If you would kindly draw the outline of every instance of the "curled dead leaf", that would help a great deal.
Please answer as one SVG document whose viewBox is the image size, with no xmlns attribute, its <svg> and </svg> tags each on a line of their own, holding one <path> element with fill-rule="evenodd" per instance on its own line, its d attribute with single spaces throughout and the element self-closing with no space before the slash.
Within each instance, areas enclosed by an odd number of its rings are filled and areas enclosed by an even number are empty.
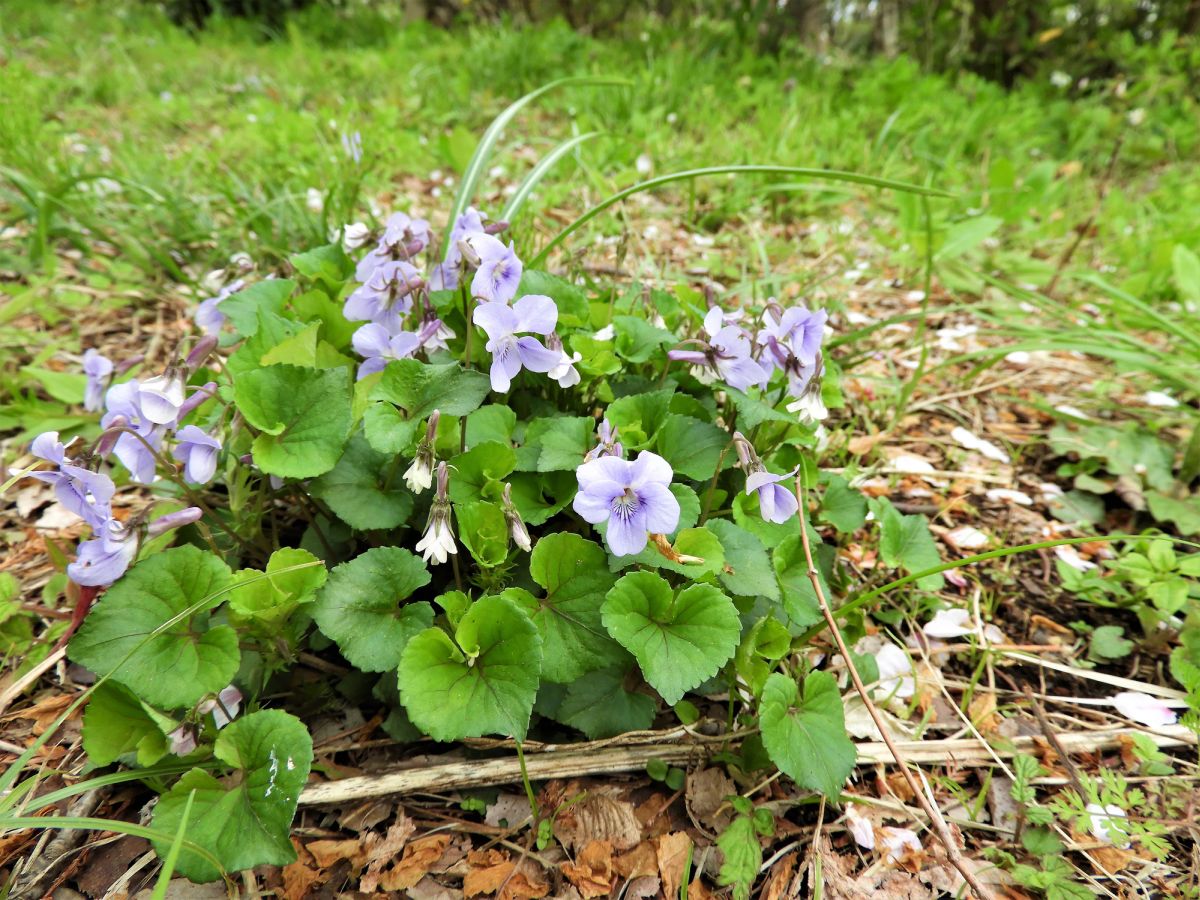
<svg viewBox="0 0 1200 900">
<path fill-rule="evenodd" d="M 672 898 L 678 896 L 679 886 L 682 880 L 691 840 L 685 832 L 674 832 L 658 837 L 656 850 L 658 869 L 665 897 Z"/>
<path fill-rule="evenodd" d="M 563 863 L 560 868 L 565 877 L 576 887 L 583 898 L 606 896 L 611 892 L 616 875 L 614 864 L 612 844 L 607 841 L 594 840 L 589 842 L 584 846 L 574 862 Z"/>
<path fill-rule="evenodd" d="M 634 847 L 642 840 L 642 828 L 631 803 L 600 793 L 592 793 L 578 803 L 563 809 L 555 820 L 555 832 L 566 849 L 573 852 L 592 841 L 608 841 L 615 851 L 624 851 Z"/>
</svg>

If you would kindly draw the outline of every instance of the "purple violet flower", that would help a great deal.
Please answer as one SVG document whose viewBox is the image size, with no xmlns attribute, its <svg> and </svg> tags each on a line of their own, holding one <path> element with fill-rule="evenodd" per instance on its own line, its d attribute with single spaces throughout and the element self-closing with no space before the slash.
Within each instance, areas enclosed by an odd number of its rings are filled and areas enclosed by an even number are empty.
<svg viewBox="0 0 1200 900">
<path fill-rule="evenodd" d="M 95 412 L 102 408 L 104 395 L 114 368 L 113 362 L 94 349 L 88 349 L 83 356 L 82 368 L 87 378 L 84 401 L 85 410 Z"/>
<path fill-rule="evenodd" d="M 229 297 L 243 289 L 246 284 L 243 280 L 239 279 L 220 289 L 217 295 L 202 301 L 193 317 L 194 324 L 209 334 L 215 334 L 219 332 L 227 318 L 219 309 L 220 304 Z"/>
<path fill-rule="evenodd" d="M 173 425 L 179 418 L 180 410 L 186 399 L 186 379 L 183 372 L 174 368 L 168 368 L 165 372 L 139 383 L 135 382 L 138 386 L 138 404 L 144 418 L 158 425 Z"/>
<path fill-rule="evenodd" d="M 188 482 L 196 484 L 207 484 L 215 474 L 218 455 L 222 445 L 220 441 L 207 434 L 195 425 L 189 424 L 178 430 L 176 436 L 178 442 L 171 452 L 174 458 L 184 463 L 184 477 Z"/>
<path fill-rule="evenodd" d="M 29 473 L 31 477 L 53 486 L 57 500 L 67 509 L 95 528 L 110 516 L 110 503 L 116 487 L 108 476 L 71 463 L 66 456 L 66 447 L 58 440 L 58 432 L 47 432 L 36 437 L 30 447 L 31 454 L 55 466 L 55 471 L 42 470 Z"/>
<path fill-rule="evenodd" d="M 523 367 L 535 372 L 547 373 L 560 364 L 562 354 L 549 349 L 534 337 L 516 335 L 530 332 L 543 335 L 551 335 L 557 323 L 558 308 L 552 299 L 543 295 L 527 295 L 519 299 L 512 307 L 500 302 L 480 304 L 474 312 L 474 320 L 485 332 L 489 339 L 485 348 L 493 355 L 490 373 L 492 390 L 499 392 L 508 392 L 512 380 Z"/>
<path fill-rule="evenodd" d="M 123 433 L 115 440 L 112 452 L 131 473 L 134 480 L 144 484 L 155 481 L 157 460 L 155 454 L 161 445 L 166 428 L 153 422 L 145 416 L 142 408 L 140 386 L 137 381 L 129 381 L 109 387 L 105 398 L 107 413 L 101 418 L 101 427 L 108 428 L 121 421 L 123 426 L 137 434 Z"/>
<path fill-rule="evenodd" d="M 139 545 L 136 534 L 115 519 L 110 517 L 95 528 L 96 538 L 79 543 L 75 560 L 67 566 L 67 573 L 70 579 L 81 586 L 102 586 L 111 584 L 121 577 L 137 556 Z"/>
<path fill-rule="evenodd" d="M 798 503 L 793 493 L 778 483 L 795 476 L 798 467 L 790 472 L 782 475 L 775 475 L 768 472 L 749 441 L 739 431 L 733 434 L 734 445 L 741 465 L 747 476 L 745 490 L 746 495 L 757 493 L 761 515 L 764 520 L 779 524 L 786 523 L 798 510 Z"/>
<path fill-rule="evenodd" d="M 751 356 L 753 347 L 746 333 L 736 324 L 723 324 L 725 315 L 719 307 L 712 307 L 705 316 L 704 329 L 709 337 L 708 341 L 696 340 L 685 342 L 695 344 L 703 348 L 699 350 L 673 349 L 668 352 L 668 358 L 710 368 L 730 387 L 743 391 L 754 385 L 765 386 L 771 373 Z"/>
<path fill-rule="evenodd" d="M 570 355 L 564 351 L 562 341 L 555 332 L 547 336 L 546 344 L 547 348 L 560 354 L 559 363 L 547 373 L 550 378 L 557 381 L 561 388 L 569 388 L 581 382 L 581 377 L 574 365 L 582 360 L 582 354 L 578 352 Z"/>
<path fill-rule="evenodd" d="M 356 266 L 355 277 L 359 282 L 367 282 L 379 267 L 393 261 L 410 259 L 427 247 L 431 240 L 431 231 L 429 223 L 423 219 L 414 219 L 402 212 L 392 214 L 388 220 L 384 232 L 375 249 L 362 258 Z"/>
<path fill-rule="evenodd" d="M 585 455 L 585 463 L 603 456 L 614 456 L 623 459 L 624 449 L 618 438 L 618 429 L 610 424 L 606 418 L 598 425 L 598 444 Z"/>
<path fill-rule="evenodd" d="M 376 268 L 363 285 L 351 293 L 345 302 L 342 312 L 348 321 L 369 321 L 383 326 L 391 332 L 401 331 L 403 318 L 412 308 L 412 293 L 424 284 L 417 269 L 405 261 L 389 260 Z"/>
<path fill-rule="evenodd" d="M 357 380 L 383 370 L 389 360 L 411 357 L 420 347 L 420 338 L 417 334 L 402 331 L 392 335 L 383 325 L 370 323 L 359 328 L 352 337 L 353 348 L 365 361 L 360 364 L 357 374 Z"/>
<path fill-rule="evenodd" d="M 361 163 L 363 152 L 363 147 L 361 133 L 357 130 L 351 133 L 343 132 L 340 137 L 343 150 L 347 156 L 356 164 Z"/>
<path fill-rule="evenodd" d="M 484 220 L 486 217 L 473 207 L 469 208 L 457 218 L 451 229 L 446 257 L 443 262 L 435 266 L 430 276 L 430 286 L 432 290 L 452 290 L 457 289 L 461 272 L 463 268 L 463 260 L 460 242 L 471 235 L 485 232 Z"/>
<path fill-rule="evenodd" d="M 795 307 L 784 310 L 769 305 L 764 315 L 764 326 L 759 335 L 759 343 L 769 347 L 772 340 L 781 347 L 802 366 L 811 365 L 820 354 L 828 314 L 824 309 L 811 311 L 802 307 Z M 771 356 L 777 358 L 777 353 L 773 351 Z"/>
<path fill-rule="evenodd" d="M 582 464 L 576 471 L 579 488 L 572 505 L 575 511 L 593 525 L 608 521 L 606 540 L 611 553 L 618 556 L 635 555 L 644 549 L 648 541 L 647 533 L 668 534 L 677 527 L 680 515 L 679 503 L 669 489 L 673 473 L 669 464 L 661 457 L 649 451 L 642 451 L 634 462 L 611 456 L 605 456 Z"/>
<path fill-rule="evenodd" d="M 471 284 L 472 296 L 482 301 L 507 303 L 515 297 L 523 271 L 523 263 L 516 255 L 511 243 L 507 246 L 497 238 L 485 233 L 478 233 L 465 238 L 464 242 L 478 259 L 476 271 Z"/>
<path fill-rule="evenodd" d="M 216 695 L 202 701 L 197 707 L 197 711 L 201 714 L 212 713 L 215 726 L 219 730 L 232 722 L 239 712 L 243 696 L 238 688 L 231 684 Z"/>
</svg>

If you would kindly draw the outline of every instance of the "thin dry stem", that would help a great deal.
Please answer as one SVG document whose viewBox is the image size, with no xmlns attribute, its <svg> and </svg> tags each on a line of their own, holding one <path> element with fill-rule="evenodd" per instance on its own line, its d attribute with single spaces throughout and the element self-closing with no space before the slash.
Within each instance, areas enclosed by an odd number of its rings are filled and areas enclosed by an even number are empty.
<svg viewBox="0 0 1200 900">
<path fill-rule="evenodd" d="M 809 576 L 821 610 L 856 689 L 890 753 L 901 771 L 911 791 L 928 817 L 934 833 L 943 845 L 949 860 L 980 900 L 993 900 L 993 893 L 986 888 L 967 864 L 948 825 L 913 773 L 908 762 L 897 747 L 878 709 L 873 702 L 859 674 L 827 600 L 813 558 L 805 514 L 806 506 L 800 479 L 797 478 L 794 489 L 799 509 L 800 534 Z"/>
</svg>

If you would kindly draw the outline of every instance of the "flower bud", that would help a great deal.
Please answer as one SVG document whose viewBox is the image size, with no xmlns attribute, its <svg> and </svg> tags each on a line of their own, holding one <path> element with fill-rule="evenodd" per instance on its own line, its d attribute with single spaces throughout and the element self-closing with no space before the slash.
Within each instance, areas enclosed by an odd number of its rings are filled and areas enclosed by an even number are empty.
<svg viewBox="0 0 1200 900">
<path fill-rule="evenodd" d="M 200 339 L 186 358 L 185 367 L 188 372 L 193 372 L 200 367 L 208 357 L 218 346 L 218 339 L 217 335 L 209 334 Z"/>
<path fill-rule="evenodd" d="M 510 227 L 510 223 L 504 220 L 487 223 L 484 227 L 484 233 L 495 236 L 502 233 Z"/>
<path fill-rule="evenodd" d="M 198 388 L 184 401 L 179 410 L 179 418 L 181 419 L 201 405 L 216 394 L 217 388 L 216 382 L 209 382 Z"/>
<path fill-rule="evenodd" d="M 511 502 L 511 484 L 506 483 L 503 490 L 502 499 L 502 507 L 505 519 L 508 526 L 510 536 L 514 544 L 528 553 L 532 548 L 532 542 L 527 528 L 521 517 L 519 512 Z"/>
<path fill-rule="evenodd" d="M 177 528 L 199 521 L 202 516 L 202 510 L 197 507 L 188 507 L 182 510 L 167 514 L 149 523 L 147 527 L 147 536 L 152 538 Z"/>
</svg>

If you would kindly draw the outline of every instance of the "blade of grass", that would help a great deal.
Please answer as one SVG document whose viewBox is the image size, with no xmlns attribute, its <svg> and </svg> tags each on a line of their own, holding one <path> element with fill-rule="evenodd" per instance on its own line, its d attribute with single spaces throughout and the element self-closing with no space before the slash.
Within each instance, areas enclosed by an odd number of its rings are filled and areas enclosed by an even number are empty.
<svg viewBox="0 0 1200 900">
<path fill-rule="evenodd" d="M 186 830 L 195 795 L 195 790 L 191 790 L 188 795 L 177 832 L 165 858 L 151 896 L 151 900 L 166 900 L 169 885 L 183 847 Z"/>
<path fill-rule="evenodd" d="M 555 80 L 528 93 L 511 104 L 497 116 L 485 132 L 465 170 L 448 220 L 452 225 L 467 208 L 472 198 L 501 133 L 523 107 L 549 92 L 565 86 L 628 86 L 630 82 L 624 79 L 583 76 L 572 76 Z M 448 248 L 450 229 L 448 228 L 443 239 L 442 252 L 443 258 Z"/>
<path fill-rule="evenodd" d="M 598 130 L 573 137 L 561 143 L 539 161 L 520 184 L 501 214 L 501 220 L 512 222 L 539 182 L 545 177 L 561 158 L 586 141 L 601 134 Z"/>
<path fill-rule="evenodd" d="M 143 838 L 150 841 L 165 842 L 174 840 L 174 835 L 152 828 L 118 820 L 112 820 L 96 817 L 65 817 L 15 816 L 0 818 L 0 826 L 6 831 L 57 828 L 104 832 L 110 832 Z M 219 871 L 224 871 L 220 861 L 203 847 L 190 841 L 184 840 L 181 845 L 189 851 L 201 856 Z"/>
<path fill-rule="evenodd" d="M 534 269 L 542 264 L 551 251 L 571 234 L 604 211 L 632 195 L 678 181 L 713 175 L 730 174 L 772 174 L 859 184 L 937 197 L 953 197 L 951 193 L 905 182 L 837 170 L 771 165 L 729 165 L 692 169 L 657 177 L 621 190 L 588 210 L 561 231 L 527 264 Z"/>
</svg>

